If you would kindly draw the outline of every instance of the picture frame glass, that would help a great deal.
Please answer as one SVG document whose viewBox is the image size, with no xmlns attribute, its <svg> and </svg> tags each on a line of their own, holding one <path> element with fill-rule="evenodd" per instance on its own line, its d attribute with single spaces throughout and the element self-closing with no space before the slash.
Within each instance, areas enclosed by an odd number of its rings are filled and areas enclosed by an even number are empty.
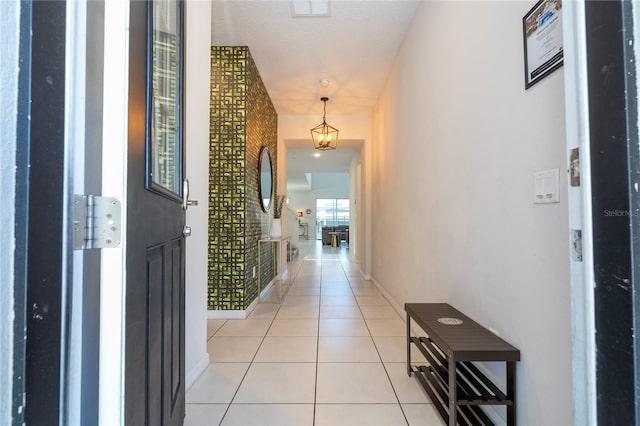
<svg viewBox="0 0 640 426">
<path fill-rule="evenodd" d="M 562 5 L 562 0 L 540 0 L 535 5 L 523 18 L 524 57 L 525 79 L 525 89 L 529 88 L 555 70 L 562 66 L 563 62 Z"/>
</svg>

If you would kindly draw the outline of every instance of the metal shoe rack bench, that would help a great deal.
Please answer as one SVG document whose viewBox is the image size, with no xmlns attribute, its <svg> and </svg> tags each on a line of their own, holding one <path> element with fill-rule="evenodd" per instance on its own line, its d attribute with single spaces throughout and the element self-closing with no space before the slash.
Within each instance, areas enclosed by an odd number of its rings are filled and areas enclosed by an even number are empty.
<svg viewBox="0 0 640 426">
<path fill-rule="evenodd" d="M 516 426 L 516 402 L 515 397 L 516 373 L 515 362 L 520 360 L 520 351 L 446 303 L 406 303 L 405 308 L 407 316 L 407 371 L 409 375 L 415 374 L 441 416 L 449 426 L 462 425 L 490 425 L 494 424 L 479 405 L 505 405 L 507 409 L 507 425 Z M 471 361 L 506 361 L 506 393 L 501 390 L 474 365 Z M 411 364 L 411 344 L 415 345 L 426 358 L 429 365 L 419 366 Z M 424 337 L 412 337 L 410 329 L 411 318 L 429 335 Z"/>
</svg>

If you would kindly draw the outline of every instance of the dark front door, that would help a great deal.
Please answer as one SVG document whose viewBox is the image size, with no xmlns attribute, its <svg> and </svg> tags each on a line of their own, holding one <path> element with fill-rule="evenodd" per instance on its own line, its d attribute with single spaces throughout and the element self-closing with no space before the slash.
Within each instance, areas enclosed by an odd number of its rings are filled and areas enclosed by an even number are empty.
<svg viewBox="0 0 640 426">
<path fill-rule="evenodd" d="M 596 364 L 596 399 L 598 424 L 640 425 L 640 407 L 638 403 L 638 392 L 640 381 L 638 327 L 640 251 L 640 200 L 637 187 L 640 174 L 640 142 L 638 136 L 637 62 L 634 50 L 637 19 L 630 1 L 593 1 L 585 3 L 588 90 L 593 242 Z"/>
<path fill-rule="evenodd" d="M 185 314 L 184 281 L 185 242 L 183 234 L 185 212 L 182 205 L 184 172 L 183 163 L 182 123 L 183 3 L 174 1 L 131 1 L 130 12 L 130 41 L 128 138 L 126 270 L 125 407 L 125 423 L 129 425 L 179 425 L 183 423 L 185 409 L 184 320 Z"/>
</svg>

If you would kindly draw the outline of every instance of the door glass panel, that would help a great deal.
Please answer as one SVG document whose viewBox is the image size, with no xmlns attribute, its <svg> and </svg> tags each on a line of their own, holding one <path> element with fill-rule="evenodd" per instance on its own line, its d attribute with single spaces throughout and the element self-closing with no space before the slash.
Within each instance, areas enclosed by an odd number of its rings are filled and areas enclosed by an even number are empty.
<svg viewBox="0 0 640 426">
<path fill-rule="evenodd" d="M 147 186 L 173 198 L 180 198 L 182 194 L 182 98 L 183 43 L 180 36 L 182 32 L 182 3 L 177 1 L 154 0 L 152 9 L 151 58 L 150 140 L 148 144 L 147 159 Z"/>
</svg>

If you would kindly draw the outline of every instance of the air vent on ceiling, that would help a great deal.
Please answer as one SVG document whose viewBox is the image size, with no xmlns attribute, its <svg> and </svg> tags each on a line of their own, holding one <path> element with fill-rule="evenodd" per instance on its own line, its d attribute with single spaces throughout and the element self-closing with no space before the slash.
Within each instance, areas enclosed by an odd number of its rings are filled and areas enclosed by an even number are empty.
<svg viewBox="0 0 640 426">
<path fill-rule="evenodd" d="M 329 0 L 290 0 L 292 17 L 330 17 L 330 7 Z"/>
</svg>

